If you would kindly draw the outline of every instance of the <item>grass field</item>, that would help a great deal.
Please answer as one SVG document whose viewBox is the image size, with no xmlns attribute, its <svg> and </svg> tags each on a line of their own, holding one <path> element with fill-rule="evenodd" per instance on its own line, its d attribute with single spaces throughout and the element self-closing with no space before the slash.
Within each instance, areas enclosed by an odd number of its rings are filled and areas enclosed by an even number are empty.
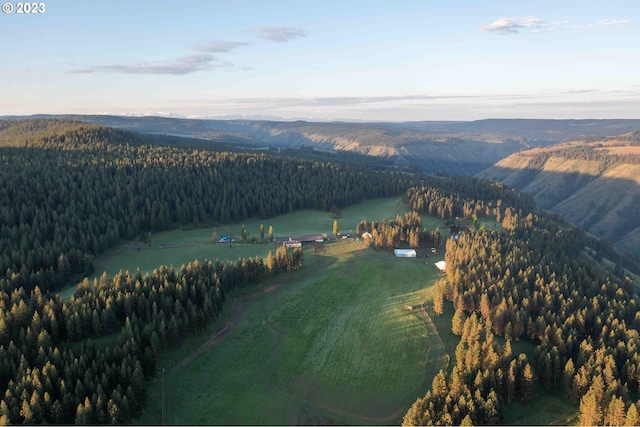
<svg viewBox="0 0 640 427">
<path fill-rule="evenodd" d="M 271 292 L 252 298 L 249 290 L 230 296 L 220 317 L 201 334 L 189 336 L 179 348 L 162 353 L 157 376 L 148 384 L 148 405 L 137 424 L 205 424 L 209 425 L 290 424 L 399 424 L 410 405 L 429 389 L 433 376 L 448 365 L 449 355 L 453 356 L 459 338 L 451 333 L 452 308 L 446 303 L 444 316 L 435 316 L 429 303 L 426 312 L 404 310 L 405 305 L 416 305 L 431 298 L 431 288 L 438 276 L 423 259 L 398 259 L 390 252 L 364 248 L 358 240 L 347 240 L 319 245 L 317 253 L 310 247 L 305 250 L 305 264 L 301 271 L 281 276 L 263 286 L 281 285 Z M 96 272 L 113 274 L 121 269 L 150 271 L 162 264 L 178 266 L 196 259 L 234 260 L 244 257 L 265 256 L 277 247 L 270 244 L 219 244 L 211 242 L 212 227 L 196 229 L 180 229 L 154 234 L 151 248 L 138 250 L 126 245 L 98 260 Z M 259 236 L 259 224 L 273 225 L 275 237 L 331 233 L 334 219 L 328 213 L 306 210 L 267 220 L 249 220 L 244 223 L 251 236 Z M 409 208 L 397 197 L 366 202 L 344 209 L 339 222 L 341 232 L 353 231 L 361 219 L 378 220 L 404 214 Z M 570 422 L 573 411 L 561 397 L 545 396 L 545 405 L 555 408 L 543 421 L 553 423 Z M 506 412 L 509 424 L 542 424 L 526 408 L 513 405 Z M 233 326 L 216 345 L 202 346 L 214 332 L 233 322 Z M 217 235 L 240 236 L 241 224 L 216 226 Z M 440 220 L 423 216 L 423 224 L 429 228 L 440 227 L 447 237 L 448 231 Z M 513 344 L 514 351 L 530 353 L 533 347 L 529 342 Z M 429 256 L 429 264 L 443 259 L 443 253 Z M 62 293 L 72 294 L 74 287 Z"/>
<path fill-rule="evenodd" d="M 253 237 L 260 238 L 260 223 L 265 225 L 265 237 L 268 237 L 269 226 L 273 226 L 275 238 L 287 238 L 291 236 L 331 233 L 334 219 L 330 213 L 316 210 L 303 210 L 266 220 L 258 219 L 250 219 L 242 223 L 218 225 L 204 228 L 183 229 L 179 228 L 153 234 L 151 249 L 145 243 L 137 243 L 135 248 L 128 244 L 124 244 L 99 258 L 95 262 L 96 267 L 94 276 L 89 278 L 91 283 L 104 272 L 113 275 L 122 270 L 133 272 L 140 267 L 141 273 L 150 272 L 161 265 L 171 265 L 178 267 L 196 259 L 202 260 L 206 259 L 226 261 L 258 256 L 266 258 L 269 251 L 275 252 L 277 246 L 270 244 L 246 244 L 235 242 L 231 245 L 211 242 L 214 228 L 219 236 L 226 235 L 237 237 L 241 235 L 241 226 L 245 224 L 249 239 Z M 361 220 L 366 219 L 371 220 L 394 219 L 397 214 L 404 214 L 408 209 L 399 196 L 390 198 L 370 200 L 345 208 L 342 212 L 342 217 L 338 219 L 341 232 L 353 231 Z M 75 285 L 58 292 L 66 299 L 75 292 Z"/>
<path fill-rule="evenodd" d="M 437 332 L 421 311 L 404 311 L 404 305 L 416 305 L 425 300 L 437 274 L 424 263 L 424 258 L 398 260 L 392 252 L 367 249 L 358 241 L 347 240 L 320 245 L 316 255 L 311 247 L 305 250 L 305 265 L 301 271 L 279 277 L 287 283 L 272 292 L 250 299 L 237 294 L 235 302 L 228 301 L 223 314 L 214 327 L 220 329 L 230 314 L 230 304 L 243 304 L 242 312 L 234 322 L 235 327 L 222 341 L 208 348 L 188 363 L 177 366 L 180 360 L 194 354 L 199 344 L 207 340 L 207 335 L 192 338 L 182 348 L 164 353 L 160 364 L 166 368 L 164 383 L 166 398 L 165 423 L 175 424 L 397 424 L 415 399 L 424 395 L 435 372 L 446 366 L 447 354 L 437 338 Z M 264 221 L 244 222 L 249 232 L 260 224 L 273 225 L 276 236 L 329 233 L 334 220 L 325 212 L 303 211 Z M 360 220 L 392 218 L 408 209 L 398 198 L 367 202 L 345 209 L 339 221 L 341 232 L 352 231 Z M 162 420 L 162 374 L 150 384 L 147 409 L 138 422 L 142 424 L 159 424 Z M 211 236 L 211 228 L 204 230 L 181 230 L 154 235 L 153 245 L 187 244 Z M 223 254 L 244 250 L 244 245 L 211 245 Z M 216 228 L 219 234 L 240 234 L 240 225 Z M 273 246 L 258 244 L 246 247 L 268 250 Z M 443 258 L 440 254 L 429 258 L 430 263 Z"/>
<path fill-rule="evenodd" d="M 166 422 L 172 424 L 397 424 L 416 398 L 424 395 L 433 375 L 446 364 L 446 355 L 429 336 L 435 333 L 426 328 L 420 312 L 404 311 L 404 305 L 418 304 L 425 298 L 425 289 L 434 283 L 435 273 L 419 259 L 398 259 L 388 252 L 363 249 L 357 241 L 328 244 L 323 254 L 308 253 L 314 264 L 289 284 L 249 302 L 233 333 L 182 369 L 169 370 L 165 378 L 167 405 Z M 161 410 L 157 380 L 148 407 L 140 423 L 160 423 Z"/>
<path fill-rule="evenodd" d="M 241 228 L 244 224 L 248 232 L 248 238 L 255 237 L 259 239 L 260 224 L 265 225 L 265 237 L 268 237 L 269 226 L 273 226 L 275 238 L 286 238 L 293 236 L 332 233 L 334 219 L 330 213 L 316 210 L 303 210 L 266 220 L 258 219 L 250 219 L 241 223 L 188 229 L 180 228 L 153 234 L 151 248 L 146 243 L 124 244 L 97 259 L 95 263 L 95 275 L 88 279 L 91 283 L 105 271 L 111 276 L 123 269 L 134 273 L 138 267 L 143 274 L 163 265 L 178 267 L 195 259 L 226 260 L 236 261 L 240 258 L 259 257 L 266 258 L 269 251 L 275 252 L 277 246 L 268 243 L 248 244 L 235 242 L 231 245 L 214 243 L 212 237 L 214 229 L 219 236 L 225 235 L 237 237 L 241 235 Z M 402 215 L 410 209 L 398 197 L 370 200 L 345 208 L 338 220 L 340 231 L 344 234 L 355 231 L 357 225 L 362 219 L 370 220 L 395 219 L 396 215 Z M 449 235 L 449 231 L 442 221 L 436 218 L 422 215 L 423 226 L 432 229 L 439 227 L 446 239 Z M 76 286 L 74 285 L 58 292 L 62 297 L 68 298 L 75 292 Z M 493 227 L 493 223 L 486 222 L 486 227 Z"/>
</svg>

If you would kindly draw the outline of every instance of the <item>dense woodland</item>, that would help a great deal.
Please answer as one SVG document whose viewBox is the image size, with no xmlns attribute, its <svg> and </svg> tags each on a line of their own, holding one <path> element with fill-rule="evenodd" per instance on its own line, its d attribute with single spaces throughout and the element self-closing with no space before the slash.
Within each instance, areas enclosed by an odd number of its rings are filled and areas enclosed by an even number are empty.
<svg viewBox="0 0 640 427">
<path fill-rule="evenodd" d="M 0 423 L 128 423 L 145 404 L 145 381 L 155 374 L 158 354 L 164 348 L 178 344 L 190 331 L 199 331 L 220 312 L 227 294 L 240 287 L 253 285 L 277 273 L 300 268 L 303 253 L 282 247 L 266 260 L 250 259 L 236 262 L 194 261 L 177 269 L 159 266 L 153 273 L 121 272 L 110 278 L 105 273 L 93 283 L 83 279 L 71 300 L 64 300 L 52 292 L 75 279 L 93 273 L 93 259 L 123 239 L 136 239 L 151 232 L 187 223 L 239 221 L 254 216 L 266 218 L 303 208 L 330 209 L 372 198 L 405 193 L 412 210 L 446 219 L 489 217 L 503 223 L 501 232 L 480 227 L 446 242 L 447 277 L 435 287 L 434 309 L 439 312 L 446 298 L 457 309 L 451 327 L 461 338 L 451 372 L 441 371 L 434 379 L 432 389 L 406 412 L 404 424 L 491 424 L 503 422 L 504 407 L 515 399 L 532 400 L 536 383 L 547 390 L 562 390 L 579 407 L 582 424 L 640 424 L 636 402 L 640 385 L 640 313 L 633 297 L 633 282 L 609 273 L 583 253 L 587 238 L 581 233 L 536 210 L 533 200 L 499 184 L 470 178 L 426 177 L 355 165 L 285 158 L 272 155 L 165 146 L 124 131 L 72 122 L 35 120 L 0 123 L 0 391 Z M 381 247 L 390 247 L 403 238 L 412 246 L 432 245 L 441 235 L 438 230 L 425 231 L 415 212 L 387 223 L 360 223 L 359 229 L 377 231 Z M 530 339 L 539 345 L 530 360 L 511 351 L 510 340 Z M 112 340 L 104 349 L 86 338 Z M 505 336 L 508 344 L 500 346 L 495 336 Z"/>
<path fill-rule="evenodd" d="M 54 290 L 66 284 L 73 275 L 93 273 L 92 259 L 123 239 L 134 239 L 151 231 L 163 230 L 178 224 L 198 224 L 205 220 L 223 223 L 240 221 L 252 216 L 267 218 L 305 208 L 328 210 L 333 206 L 343 207 L 366 199 L 401 194 L 410 182 L 407 175 L 357 166 L 289 159 L 262 154 L 217 152 L 206 150 L 184 150 L 171 147 L 144 144 L 145 140 L 130 133 L 97 126 L 53 121 L 36 120 L 32 121 L 0 123 L 0 180 L 3 185 L 0 195 L 0 289 L 10 292 L 15 288 L 24 287 L 28 292 L 38 286 L 42 292 Z"/>
<path fill-rule="evenodd" d="M 397 248 L 404 242 L 411 248 L 439 247 L 443 242 L 443 236 L 439 229 L 435 229 L 430 231 L 422 226 L 422 222 L 420 217 L 415 211 L 411 211 L 402 216 L 398 215 L 394 221 L 388 221 L 384 220 L 380 222 L 363 220 L 357 225 L 356 232 L 361 237 L 366 231 L 371 234 L 370 241 L 370 245 L 376 248 L 392 249 Z"/>
<path fill-rule="evenodd" d="M 451 323 L 453 332 L 462 336 L 452 373 L 441 372 L 424 398 L 418 399 L 405 416 L 404 424 L 477 424 L 502 422 L 503 407 L 517 398 L 526 402 L 532 398 L 530 381 L 536 381 L 546 390 L 561 390 L 580 408 L 580 424 L 635 425 L 639 424 L 637 399 L 640 381 L 640 313 L 633 297 L 634 286 L 629 278 L 619 280 L 583 254 L 584 238 L 576 229 L 563 227 L 543 214 L 531 212 L 529 198 L 506 199 L 488 198 L 484 206 L 501 199 L 501 209 L 495 212 L 502 218 L 503 231 L 477 230 L 461 234 L 458 240 L 449 239 L 446 244 L 447 278 L 438 282 L 434 298 L 434 311 L 442 312 L 443 298 L 451 301 L 457 311 Z M 533 359 L 527 362 L 525 354 L 513 359 L 508 349 L 501 349 L 493 343 L 493 333 L 509 340 L 528 339 L 538 344 Z M 423 212 L 441 196 L 427 186 L 408 190 L 412 206 Z M 451 200 L 452 210 L 468 208 L 466 214 L 479 212 L 476 200 L 463 198 Z M 476 185 L 495 186 L 484 181 L 476 181 Z M 478 330 L 470 339 L 469 332 Z"/>
<path fill-rule="evenodd" d="M 93 259 L 123 239 L 133 239 L 180 224 L 227 223 L 255 216 L 266 218 L 304 208 L 328 210 L 371 198 L 402 194 L 411 182 L 410 176 L 368 167 L 287 158 L 265 154 L 163 146 L 157 137 L 150 143 L 141 136 L 109 128 L 64 121 L 32 120 L 0 123 L 0 373 L 0 423 L 129 423 L 145 403 L 145 380 L 155 374 L 158 353 L 166 346 L 176 346 L 188 332 L 200 330 L 218 314 L 229 290 L 256 283 L 278 272 L 296 270 L 302 262 L 302 251 L 289 252 L 284 245 L 266 259 L 239 260 L 236 264 L 215 261 L 193 262 L 178 269 L 159 266 L 152 274 L 121 272 L 112 278 L 104 274 L 92 284 L 83 279 L 71 300 L 64 300 L 52 292 L 93 272 Z M 104 349 L 86 340 L 103 337 L 113 344 Z"/>
</svg>

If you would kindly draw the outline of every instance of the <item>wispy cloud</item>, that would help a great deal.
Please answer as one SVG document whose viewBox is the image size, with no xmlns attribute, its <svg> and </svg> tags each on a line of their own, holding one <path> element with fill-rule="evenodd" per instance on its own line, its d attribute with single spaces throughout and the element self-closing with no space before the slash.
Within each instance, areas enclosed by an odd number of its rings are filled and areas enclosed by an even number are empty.
<svg viewBox="0 0 640 427">
<path fill-rule="evenodd" d="M 622 25 L 627 24 L 631 22 L 630 20 L 622 19 L 616 19 L 618 20 L 612 19 L 603 19 L 599 21 L 598 20 L 597 25 L 602 26 Z"/>
<path fill-rule="evenodd" d="M 303 31 L 303 30 L 291 27 L 275 26 L 263 26 L 254 28 L 253 31 L 258 33 L 258 36 L 263 39 L 274 42 L 287 42 L 298 38 L 305 37 L 307 33 Z"/>
<path fill-rule="evenodd" d="M 487 25 L 483 25 L 480 27 L 482 31 L 499 33 L 504 34 L 510 34 L 517 33 L 522 29 L 528 29 L 533 30 L 538 29 L 546 25 L 542 19 L 534 16 L 529 16 L 522 18 L 501 18 Z"/>
<path fill-rule="evenodd" d="M 71 71 L 74 73 L 86 74 L 95 73 L 111 73 L 134 74 L 148 74 L 183 75 L 214 68 L 223 68 L 231 66 L 231 64 L 218 60 L 212 55 L 203 53 L 183 56 L 173 61 L 165 63 L 145 61 L 135 64 L 95 65 Z"/>
<path fill-rule="evenodd" d="M 174 60 L 166 62 L 152 61 L 145 61 L 134 64 L 122 64 L 94 65 L 79 69 L 73 70 L 72 73 L 86 74 L 95 73 L 147 74 L 166 75 L 183 75 L 213 69 L 224 69 L 229 70 L 235 68 L 232 63 L 220 60 L 217 56 L 211 55 L 214 53 L 222 53 L 227 52 L 238 47 L 250 45 L 249 43 L 233 41 L 212 41 L 214 42 L 204 43 L 193 47 L 193 50 L 200 52 L 182 56 Z M 246 71 L 247 67 L 241 67 L 241 69 Z"/>
<path fill-rule="evenodd" d="M 640 85 L 606 88 L 578 88 L 545 91 L 505 93 L 433 94 L 385 96 L 281 97 L 174 99 L 166 100 L 164 105 L 154 100 L 153 105 L 145 106 L 131 114 L 140 116 L 150 111 L 155 115 L 171 115 L 198 118 L 247 118 L 272 120 L 293 119 L 318 120 L 366 120 L 389 121 L 430 120 L 473 120 L 493 117 L 512 118 L 638 118 L 635 113 L 640 107 Z M 110 114 L 123 114 L 113 110 Z"/>
<path fill-rule="evenodd" d="M 232 63 L 220 60 L 216 54 L 222 54 L 237 48 L 252 44 L 241 41 L 210 41 L 193 46 L 191 50 L 197 52 L 163 62 L 159 61 L 143 61 L 132 64 L 115 64 L 93 65 L 69 71 L 73 73 L 80 74 L 102 73 L 113 74 L 117 73 L 122 74 L 184 75 L 207 70 L 215 69 L 232 70 L 236 69 L 245 71 L 253 68 L 246 66 L 237 67 Z M 255 27 L 252 31 L 257 32 L 259 37 L 265 40 L 282 43 L 307 36 L 303 30 L 291 27 L 273 26 Z"/>
<path fill-rule="evenodd" d="M 552 31 L 560 29 L 572 29 L 614 26 L 627 24 L 633 22 L 626 19 L 602 19 L 596 22 L 584 24 L 571 24 L 568 19 L 560 19 L 549 22 L 535 16 L 530 16 L 521 18 L 509 18 L 503 17 L 489 24 L 480 25 L 480 29 L 485 32 L 490 32 L 500 34 L 517 34 L 524 30 L 531 32 L 543 32 Z"/>
<path fill-rule="evenodd" d="M 202 52 L 217 53 L 227 52 L 238 47 L 247 46 L 250 44 L 245 42 L 221 41 L 214 41 L 212 42 L 206 43 L 195 46 L 195 50 Z"/>
</svg>

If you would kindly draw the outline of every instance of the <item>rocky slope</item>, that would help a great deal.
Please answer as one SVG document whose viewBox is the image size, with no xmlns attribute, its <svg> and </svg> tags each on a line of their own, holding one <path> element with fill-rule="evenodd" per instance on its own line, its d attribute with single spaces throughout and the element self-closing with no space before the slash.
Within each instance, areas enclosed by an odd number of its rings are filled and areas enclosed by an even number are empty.
<svg viewBox="0 0 640 427">
<path fill-rule="evenodd" d="M 523 151 L 507 157 L 477 176 L 498 181 L 531 194 L 541 207 L 560 214 L 569 221 L 582 227 L 598 237 L 607 239 L 614 243 L 616 248 L 640 258 L 640 132 L 618 137 L 587 141 L 576 141 L 565 144 Z"/>
</svg>

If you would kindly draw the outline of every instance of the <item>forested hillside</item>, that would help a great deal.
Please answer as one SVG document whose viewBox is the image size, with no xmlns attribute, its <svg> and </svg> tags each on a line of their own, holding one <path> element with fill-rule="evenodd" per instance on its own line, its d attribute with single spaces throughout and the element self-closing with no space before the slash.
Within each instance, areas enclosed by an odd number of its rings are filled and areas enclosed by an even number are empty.
<svg viewBox="0 0 640 427">
<path fill-rule="evenodd" d="M 640 380 L 640 316 L 634 296 L 634 285 L 621 267 L 611 272 L 588 256 L 585 243 L 601 254 L 611 251 L 605 242 L 597 242 L 546 213 L 537 212 L 534 200 L 502 184 L 469 177 L 446 178 L 391 172 L 387 168 L 296 159 L 266 154 L 172 147 L 121 130 L 69 121 L 31 120 L 0 122 L 0 392 L 0 423 L 130 423 L 145 403 L 145 381 L 153 376 L 161 349 L 178 345 L 190 331 L 198 331 L 219 314 L 228 293 L 301 266 L 303 253 L 281 247 L 269 263 L 259 259 L 242 259 L 237 262 L 195 261 L 179 268 L 160 266 L 150 274 L 124 272 L 90 281 L 82 279 L 73 297 L 65 301 L 53 291 L 93 271 L 93 259 L 122 239 L 144 238 L 148 233 L 186 223 L 231 222 L 254 216 L 265 218 L 305 208 L 331 210 L 368 198 L 405 194 L 405 200 L 416 213 L 433 215 L 445 220 L 469 219 L 475 226 L 446 241 L 447 277 L 435 286 L 434 311 L 441 314 L 445 298 L 456 308 L 451 330 L 462 337 L 449 371 L 437 374 L 431 390 L 407 411 L 405 424 L 490 424 L 503 422 L 510 402 L 535 400 L 535 383 L 547 390 L 562 390 L 579 409 L 582 424 L 639 423 L 637 402 Z M 423 229 L 419 216 L 412 212 L 391 222 L 361 222 L 357 231 L 372 231 L 378 248 L 393 247 L 401 239 L 416 247 L 442 243 L 440 231 Z M 614 145 L 574 149 L 574 156 L 606 157 L 608 167 L 627 158 L 602 152 L 619 150 Z M 538 345 L 532 357 L 513 353 L 509 340 L 528 339 Z M 477 219 L 483 217 L 502 222 L 502 231 L 487 229 Z M 108 339 L 111 345 L 100 347 L 90 339 Z M 498 335 L 508 340 L 506 345 L 498 344 Z"/>
<path fill-rule="evenodd" d="M 87 116 L 74 115 L 60 117 L 109 126 L 141 133 L 187 136 L 234 146 L 258 148 L 271 147 L 281 149 L 308 147 L 340 154 L 353 153 L 377 157 L 397 166 L 413 165 L 424 171 L 432 173 L 446 173 L 450 175 L 472 175 L 492 165 L 496 162 L 523 147 L 529 147 L 518 135 L 505 135 L 488 132 L 459 132 L 454 129 L 448 130 L 416 128 L 390 123 L 319 123 L 300 121 L 291 122 L 236 120 L 201 120 L 148 117 Z"/>
<path fill-rule="evenodd" d="M 237 264 L 195 261 L 178 269 L 160 267 L 151 274 L 122 272 L 114 277 L 103 276 L 92 285 L 86 280 L 79 285 L 74 297 L 66 301 L 51 292 L 93 271 L 93 259 L 122 239 L 132 239 L 183 223 L 197 224 L 202 221 L 227 222 L 258 216 L 265 218 L 303 208 L 326 209 L 344 206 L 368 198 L 401 194 L 411 183 L 410 176 L 361 166 L 341 165 L 252 154 L 178 148 L 147 143 L 145 139 L 125 131 L 68 121 L 33 120 L 0 122 L 0 311 L 0 389 L 4 397 L 0 403 L 0 423 L 128 423 L 144 403 L 144 380 L 154 374 L 158 352 L 165 346 L 178 344 L 188 331 L 197 330 L 217 315 L 222 306 L 225 293 L 237 287 L 255 283 L 274 273 L 299 268 L 302 252 L 279 250 L 270 266 L 260 259 L 239 260 Z M 113 335 L 114 345 L 103 351 L 82 340 Z"/>
<path fill-rule="evenodd" d="M 491 119 L 466 122 L 446 121 L 427 121 L 396 123 L 294 122 L 255 120 L 236 120 L 182 119 L 159 117 L 131 117 L 75 115 L 61 117 L 143 133 L 188 136 L 243 147 L 260 147 L 297 148 L 304 146 L 340 153 L 352 152 L 379 157 L 401 166 L 414 165 L 429 173 L 445 173 L 449 175 L 473 175 L 491 166 L 500 160 L 524 148 L 544 146 L 587 136 L 606 136 L 622 134 L 640 128 L 640 120 L 557 120 Z"/>
<path fill-rule="evenodd" d="M 634 295 L 634 285 L 629 278 L 613 276 L 588 257 L 583 256 L 585 237 L 573 229 L 559 226 L 556 221 L 530 210 L 530 201 L 516 197 L 502 197 L 494 183 L 475 181 L 475 186 L 485 186 L 485 194 L 495 193 L 501 200 L 486 198 L 484 205 L 494 210 L 473 209 L 474 200 L 465 195 L 472 186 L 459 179 L 454 196 L 454 182 L 450 181 L 449 195 L 435 193 L 430 185 L 408 191 L 411 206 L 420 212 L 438 200 L 449 199 L 453 209 L 462 212 L 468 206 L 464 216 L 488 214 L 502 217 L 503 231 L 477 228 L 446 242 L 446 277 L 437 283 L 433 301 L 435 313 L 442 313 L 443 299 L 451 301 L 456 311 L 452 321 L 452 331 L 461 337 L 451 372 L 442 371 L 434 378 L 432 387 L 423 398 L 417 400 L 405 416 L 404 425 L 470 425 L 503 423 L 509 405 L 517 399 L 527 403 L 536 398 L 534 385 L 538 382 L 546 391 L 561 390 L 579 408 L 581 425 L 634 425 L 640 422 L 637 399 L 640 370 L 639 336 L 640 314 Z M 533 357 L 512 354 L 510 340 L 528 339 L 537 344 Z M 498 344 L 494 336 L 503 336 L 508 342 L 503 346 Z"/>
<path fill-rule="evenodd" d="M 574 142 L 567 144 L 520 152 L 505 159 L 483 172 L 478 176 L 503 182 L 510 186 L 524 191 L 532 195 L 540 206 L 561 215 L 572 223 L 580 226 L 597 236 L 614 242 L 616 249 L 640 258 L 640 179 L 640 134 L 636 133 L 611 138 Z"/>
</svg>

